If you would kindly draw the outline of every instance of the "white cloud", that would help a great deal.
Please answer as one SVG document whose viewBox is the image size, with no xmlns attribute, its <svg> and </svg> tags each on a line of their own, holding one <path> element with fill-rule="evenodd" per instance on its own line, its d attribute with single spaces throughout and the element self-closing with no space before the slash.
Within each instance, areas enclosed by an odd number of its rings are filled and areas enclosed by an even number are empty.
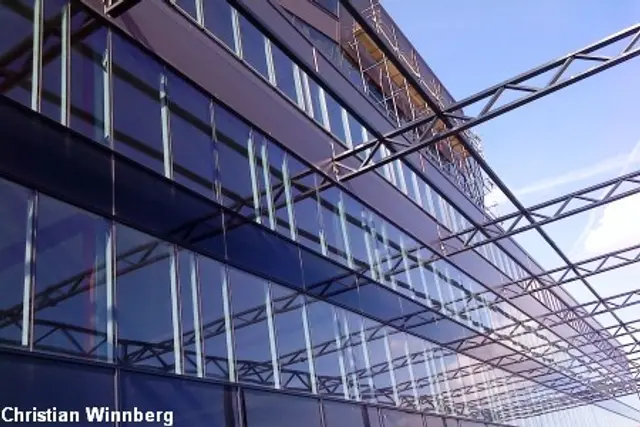
<svg viewBox="0 0 640 427">
<path fill-rule="evenodd" d="M 631 196 L 608 205 L 602 210 L 598 209 L 591 211 L 587 225 L 573 246 L 570 252 L 574 256 L 579 247 L 586 255 L 601 254 L 613 250 L 623 248 L 640 242 L 640 223 L 635 219 L 640 211 L 640 196 Z M 639 140 L 626 158 L 626 162 L 621 166 L 618 176 L 629 173 L 640 160 L 640 142 Z"/>
<path fill-rule="evenodd" d="M 584 238 L 583 248 L 586 253 L 591 254 L 600 254 L 640 243 L 640 193 L 612 203 L 604 209 L 602 215 L 592 228 L 588 230 Z"/>
<path fill-rule="evenodd" d="M 519 189 L 513 190 L 514 195 L 519 199 L 535 194 L 544 193 L 565 185 L 585 180 L 614 171 L 640 164 L 640 142 L 637 143 L 631 155 L 617 155 L 590 166 L 573 170 L 561 175 L 543 179 L 525 187 Z M 497 188 L 491 191 L 485 198 L 487 206 L 504 204 L 507 200 L 506 196 Z"/>
</svg>

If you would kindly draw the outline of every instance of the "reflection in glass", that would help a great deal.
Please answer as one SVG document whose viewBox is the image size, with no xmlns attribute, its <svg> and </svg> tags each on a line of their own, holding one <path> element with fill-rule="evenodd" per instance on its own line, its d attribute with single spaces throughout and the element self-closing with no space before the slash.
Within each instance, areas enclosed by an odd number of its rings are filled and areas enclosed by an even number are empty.
<svg viewBox="0 0 640 427">
<path fill-rule="evenodd" d="M 275 386 L 273 358 L 271 352 L 270 340 L 272 332 L 270 328 L 269 311 L 267 306 L 268 300 L 268 289 L 267 282 L 256 277 L 232 268 L 228 268 L 228 280 L 231 303 L 231 311 L 234 337 L 237 382 L 252 383 L 271 386 Z"/>
<path fill-rule="evenodd" d="M 32 50 L 34 27 L 34 0 L 0 0 L 0 40 L 0 68 L 4 71 L 0 75 L 0 95 L 5 95 L 17 101 L 26 106 L 31 106 L 32 73 L 33 69 Z M 29 48 L 22 48 L 23 44 Z"/>
<path fill-rule="evenodd" d="M 307 308 L 312 348 L 318 387 L 318 393 L 343 398 L 348 398 L 348 392 L 346 384 L 344 359 L 337 334 L 337 328 L 333 306 L 321 301 L 307 298 Z"/>
<path fill-rule="evenodd" d="M 109 133 L 107 115 L 105 109 L 108 79 L 106 64 L 107 52 L 107 30 L 82 11 L 77 11 L 72 15 L 71 24 L 70 86 L 71 90 L 70 101 L 70 127 L 76 131 L 97 142 L 108 144 L 107 138 Z"/>
<path fill-rule="evenodd" d="M 0 296 L 0 343 L 20 344 L 23 331 L 23 305 L 25 278 L 25 264 L 26 242 L 28 222 L 28 206 L 29 192 L 23 188 L 0 179 Z"/>
<path fill-rule="evenodd" d="M 249 390 L 245 390 L 243 394 L 246 419 L 246 427 L 298 427 L 302 425 L 306 427 L 322 427 L 319 403 L 316 399 Z"/>
<path fill-rule="evenodd" d="M 326 401 L 323 404 L 323 408 L 325 427 L 340 427 L 344 426 L 355 427 L 364 427 L 363 412 L 365 408 L 351 404 Z"/>
<path fill-rule="evenodd" d="M 339 103 L 329 94 L 325 94 L 326 104 L 329 121 L 330 129 L 331 133 L 335 136 L 341 141 L 346 144 L 347 142 L 343 119 L 343 109 Z"/>
<path fill-rule="evenodd" d="M 296 69 L 293 62 L 279 47 L 272 43 L 271 48 L 275 73 L 275 81 L 278 88 L 294 102 L 299 103 L 299 99 L 296 80 Z"/>
<path fill-rule="evenodd" d="M 249 217 L 253 212 L 253 188 L 251 180 L 248 152 L 250 133 L 250 127 L 222 106 L 215 104 L 215 124 L 216 130 L 219 177 L 221 188 L 221 200 L 224 205 L 232 207 L 238 207 L 241 214 Z"/>
<path fill-rule="evenodd" d="M 107 265 L 107 239 L 109 224 L 106 220 L 48 197 L 39 196 L 36 235 L 36 248 L 35 283 L 33 301 L 33 316 L 34 320 L 33 347 L 45 350 L 72 354 L 95 359 L 108 359 L 107 323 L 110 309 L 107 299 L 106 273 Z"/>
<path fill-rule="evenodd" d="M 230 339 L 229 325 L 225 317 L 225 306 L 224 269 L 221 264 L 211 259 L 201 256 L 196 256 L 196 267 L 199 278 L 198 288 L 200 299 L 200 305 L 199 309 L 202 329 L 203 352 L 205 360 L 205 376 L 222 380 L 231 380 L 231 370 L 229 366 L 229 351 L 227 343 Z"/>
<path fill-rule="evenodd" d="M 233 8 L 228 4 L 226 0 L 202 0 L 204 16 L 204 27 L 210 31 L 230 49 L 235 50 L 235 41 L 233 21 Z"/>
<path fill-rule="evenodd" d="M 214 194 L 215 164 L 215 149 L 213 141 L 213 129 L 211 123 L 211 100 L 207 96 L 171 72 L 168 76 L 167 88 L 170 116 L 169 120 L 170 126 L 174 179 L 179 182 L 204 195 L 212 198 Z"/>
<path fill-rule="evenodd" d="M 129 157 L 135 161 L 160 173 L 164 174 L 164 164 L 161 104 L 161 92 L 166 90 L 161 86 L 163 70 L 161 65 L 139 49 L 117 34 L 113 34 L 113 109 L 114 131 L 114 149 Z"/>
<path fill-rule="evenodd" d="M 42 35 L 42 57 L 41 106 L 41 113 L 54 120 L 61 121 L 61 109 L 62 99 L 61 95 L 63 62 L 61 61 L 62 45 L 61 32 L 57 31 L 44 31 Z M 61 28 L 63 23 L 63 16 L 68 0 L 51 0 L 43 3 L 43 28 Z"/>
<path fill-rule="evenodd" d="M 121 364 L 150 367 L 168 372 L 173 372 L 175 364 L 172 316 L 171 267 L 171 245 L 118 224 L 116 230 L 116 295 L 118 338 L 118 356 Z"/>
<path fill-rule="evenodd" d="M 280 370 L 282 388 L 298 390 L 309 392 L 313 391 L 311 374 L 313 365 L 309 357 L 310 351 L 307 344 L 311 338 L 305 329 L 304 297 L 286 288 L 272 284 L 271 291 L 278 357 Z"/>
<path fill-rule="evenodd" d="M 266 39 L 262 33 L 250 22 L 242 15 L 239 15 L 239 21 L 242 44 L 242 58 L 264 77 L 268 79 L 268 69 L 266 53 Z"/>
</svg>

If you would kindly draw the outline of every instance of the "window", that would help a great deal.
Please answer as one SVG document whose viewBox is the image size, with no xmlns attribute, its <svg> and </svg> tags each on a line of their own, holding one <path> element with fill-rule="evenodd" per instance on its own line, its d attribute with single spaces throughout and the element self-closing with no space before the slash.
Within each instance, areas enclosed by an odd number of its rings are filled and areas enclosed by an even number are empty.
<svg viewBox="0 0 640 427">
<path fill-rule="evenodd" d="M 286 288 L 272 284 L 271 291 L 277 347 L 282 388 L 301 390 L 308 392 L 312 391 L 311 371 L 313 362 L 308 357 L 307 341 L 309 337 L 304 327 L 304 297 Z"/>
<path fill-rule="evenodd" d="M 168 244 L 118 224 L 116 228 L 116 296 L 118 336 L 118 356 L 121 364 L 150 367 L 169 372 L 175 372 L 174 335 L 172 320 L 173 305 L 172 300 L 171 259 L 172 247 Z"/>
<path fill-rule="evenodd" d="M 28 208 L 29 192 L 23 188 L 0 179 L 0 296 L 0 343 L 20 344 L 23 330 L 23 304 L 25 280 L 25 260 L 27 231 L 29 226 L 28 219 Z"/>
<path fill-rule="evenodd" d="M 187 83 L 181 78 L 171 73 L 168 77 L 167 87 L 170 115 L 169 119 L 170 127 L 174 179 L 179 182 L 208 197 L 214 197 L 215 162 L 213 135 L 213 130 L 211 124 L 211 100 L 205 95 Z"/>
<path fill-rule="evenodd" d="M 31 106 L 32 72 L 32 49 L 19 49 L 17 55 L 13 53 L 23 43 L 29 46 L 32 44 L 34 28 L 34 0 L 22 0 L 12 1 L 2 0 L 0 4 L 0 20 L 3 24 L 0 28 L 0 58 L 11 58 L 5 63 L 3 59 L 2 68 L 3 72 L 0 76 L 0 94 L 5 95 L 27 106 Z"/>
<path fill-rule="evenodd" d="M 266 39 L 262 33 L 249 21 L 243 16 L 239 14 L 239 21 L 242 44 L 242 58 L 265 78 L 268 78 L 268 65 L 266 53 Z"/>
<path fill-rule="evenodd" d="M 84 13 L 80 12 L 73 15 L 71 22 L 72 27 L 70 77 L 70 127 L 76 131 L 93 140 L 102 143 L 108 143 L 107 138 L 109 133 L 105 97 L 107 92 L 106 87 L 108 78 L 106 69 L 104 66 L 107 55 L 107 29 L 99 28 L 89 36 L 83 37 L 74 35 L 89 17 Z"/>
<path fill-rule="evenodd" d="M 275 45 L 271 43 L 271 49 L 275 74 L 275 83 L 278 88 L 293 101 L 299 105 L 300 105 L 300 98 L 298 94 L 298 85 L 296 77 L 297 67 L 289 57 L 279 48 Z"/>
<path fill-rule="evenodd" d="M 306 110 L 309 115 L 315 119 L 317 123 L 326 128 L 327 127 L 324 114 L 323 99 L 324 91 L 314 80 L 307 75 L 303 74 L 306 87 L 305 92 L 306 90 L 307 105 Z"/>
<path fill-rule="evenodd" d="M 274 360 L 271 353 L 271 335 L 268 305 L 268 285 L 264 280 L 235 269 L 228 268 L 228 281 L 230 293 L 232 320 L 234 337 L 237 381 L 245 383 L 257 383 L 261 385 L 274 385 Z"/>
<path fill-rule="evenodd" d="M 326 94 L 325 99 L 326 97 L 327 115 L 328 113 L 330 131 L 333 135 L 345 144 L 347 143 L 346 132 L 344 127 L 343 114 L 343 109 L 339 103 L 330 95 Z"/>
<path fill-rule="evenodd" d="M 197 4 L 198 0 L 175 0 L 175 3 L 184 11 L 188 14 L 195 19 L 197 19 L 198 15 L 197 10 Z"/>
<path fill-rule="evenodd" d="M 109 355 L 107 327 L 111 313 L 106 281 L 108 268 L 107 259 L 107 239 L 109 224 L 106 220 L 51 198 L 40 196 L 37 215 L 35 282 L 33 302 L 33 342 L 34 348 L 98 359 L 107 360 Z"/>
<path fill-rule="evenodd" d="M 113 38 L 113 101 L 114 133 L 114 149 L 129 157 L 135 161 L 160 173 L 164 174 L 163 124 L 160 101 L 161 95 L 162 66 L 123 38 L 114 33 Z"/>
<path fill-rule="evenodd" d="M 313 351 L 313 357 L 318 385 L 318 394 L 330 395 L 341 398 L 345 398 L 348 396 L 346 388 L 346 379 L 344 376 L 344 363 L 342 351 L 324 352 L 321 349 L 334 345 L 338 346 L 337 332 L 337 328 L 335 320 L 334 307 L 324 302 L 308 298 L 307 303 L 309 326 L 311 334 L 311 344 Z M 324 386 L 324 384 L 331 384 L 331 387 Z"/>
<path fill-rule="evenodd" d="M 215 112 L 214 116 L 216 131 L 219 176 L 221 188 L 221 202 L 227 206 L 242 206 L 241 214 L 245 216 L 251 216 L 253 212 L 252 206 L 253 194 L 248 153 L 248 147 L 251 129 L 234 114 L 219 105 L 215 105 Z"/>
<path fill-rule="evenodd" d="M 61 121 L 61 107 L 62 99 L 61 95 L 62 79 L 62 63 L 61 59 L 62 49 L 61 33 L 54 31 L 44 31 L 42 35 L 42 51 L 49 55 L 47 60 L 43 61 L 42 66 L 41 99 L 41 113 L 56 121 Z M 43 28 L 56 27 L 62 27 L 63 11 L 67 3 L 67 0 L 55 0 L 43 2 Z"/>
<path fill-rule="evenodd" d="M 204 20 L 204 26 L 229 48 L 235 51 L 235 36 L 233 19 L 234 10 L 227 2 L 226 0 L 202 0 L 203 4 Z"/>
<path fill-rule="evenodd" d="M 309 398 L 265 392 L 250 390 L 245 390 L 243 394 L 247 427 L 298 427 L 303 424 L 306 427 L 322 427 L 319 403 L 317 400 Z"/>
<path fill-rule="evenodd" d="M 339 4 L 339 0 L 312 0 L 313 2 L 328 12 L 336 16 L 338 15 Z"/>
<path fill-rule="evenodd" d="M 365 408 L 351 404 L 326 401 L 323 403 L 324 417 L 326 427 L 339 427 L 343 426 L 358 427 L 364 427 L 363 412 Z"/>
</svg>

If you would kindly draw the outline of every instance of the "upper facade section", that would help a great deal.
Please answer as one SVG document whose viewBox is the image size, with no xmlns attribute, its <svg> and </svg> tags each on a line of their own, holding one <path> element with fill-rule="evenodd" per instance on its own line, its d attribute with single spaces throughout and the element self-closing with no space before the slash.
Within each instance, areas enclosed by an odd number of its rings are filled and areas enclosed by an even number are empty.
<svg viewBox="0 0 640 427">
<path fill-rule="evenodd" d="M 349 2 L 358 14 L 353 14 L 338 0 L 311 0 L 305 1 L 277 0 L 292 21 L 340 71 L 380 109 L 395 127 L 405 126 L 418 119 L 434 113 L 426 98 L 434 99 L 441 111 L 455 105 L 455 100 L 380 4 L 379 0 L 356 0 Z M 484 206 L 484 196 L 487 189 L 480 170 L 461 143 L 458 136 L 451 136 L 440 141 L 421 152 L 419 156 L 434 163 L 452 179 L 462 191 L 480 207 Z M 423 139 L 443 130 L 445 124 L 439 123 L 431 127 L 424 125 L 416 128 L 413 137 Z M 477 152 L 482 152 L 482 145 L 479 138 L 471 132 L 464 132 L 464 136 Z"/>
</svg>

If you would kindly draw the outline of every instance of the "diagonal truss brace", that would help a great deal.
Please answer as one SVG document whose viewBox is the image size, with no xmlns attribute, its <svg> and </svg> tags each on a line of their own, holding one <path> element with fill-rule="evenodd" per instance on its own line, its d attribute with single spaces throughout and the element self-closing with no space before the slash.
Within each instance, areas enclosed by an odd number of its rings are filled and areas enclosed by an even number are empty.
<svg viewBox="0 0 640 427">
<path fill-rule="evenodd" d="M 480 92 L 450 106 L 442 111 L 442 115 L 430 114 L 384 135 L 382 139 L 371 140 L 338 154 L 332 158 L 334 162 L 343 162 L 347 159 L 361 157 L 361 153 L 367 152 L 366 157 L 359 160 L 359 166 L 338 177 L 343 182 L 364 174 L 379 167 L 419 151 L 446 138 L 457 135 L 466 130 L 583 80 L 640 55 L 640 23 L 596 43 Z M 597 64 L 589 69 L 573 76 L 565 76 L 571 65 L 585 61 Z M 609 46 L 622 41 L 626 46 L 617 54 L 610 57 L 599 53 Z M 481 103 L 482 107 L 477 116 L 461 116 L 455 113 L 464 108 Z M 525 95 L 507 104 L 496 107 L 503 96 L 510 92 L 521 92 Z M 544 86 L 534 86 L 530 81 L 548 73 L 552 74 L 549 80 Z M 411 143 L 408 147 L 392 143 L 391 139 L 403 136 Z M 452 123 L 451 127 L 438 132 L 436 125 L 439 120 Z M 428 132 L 423 132 L 428 138 L 416 138 L 416 129 L 427 127 Z M 389 148 L 388 152 L 380 149 L 383 144 Z"/>
<path fill-rule="evenodd" d="M 640 170 L 601 183 L 527 208 L 525 212 L 514 212 L 489 221 L 476 227 L 472 227 L 440 239 L 445 242 L 455 239 L 462 239 L 464 247 L 447 254 L 450 256 L 468 250 L 533 229 L 537 226 L 542 226 L 574 215 L 579 214 L 640 193 Z M 526 213 L 533 217 L 533 222 L 526 220 Z"/>
</svg>

